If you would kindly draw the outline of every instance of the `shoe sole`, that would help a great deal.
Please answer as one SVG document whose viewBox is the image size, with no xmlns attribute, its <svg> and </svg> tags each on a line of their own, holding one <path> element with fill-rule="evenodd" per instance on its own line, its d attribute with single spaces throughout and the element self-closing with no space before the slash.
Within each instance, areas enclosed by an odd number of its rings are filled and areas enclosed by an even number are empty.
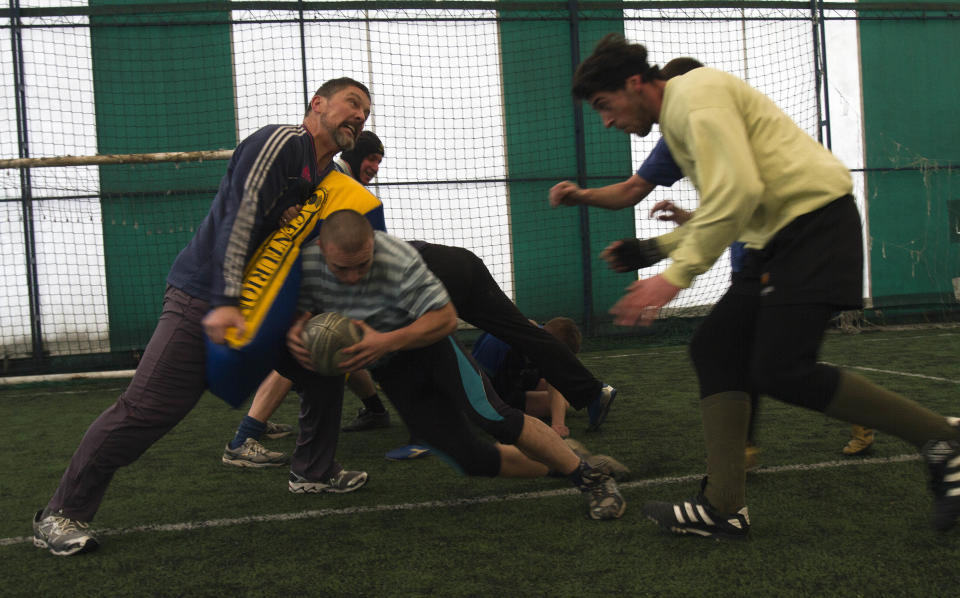
<svg viewBox="0 0 960 598">
<path fill-rule="evenodd" d="M 649 520 L 657 525 L 661 529 L 674 535 L 715 538 L 716 539 L 732 539 L 741 540 L 747 538 L 749 531 L 749 527 L 746 532 L 740 534 L 727 532 L 720 530 L 713 531 L 701 529 L 693 527 L 677 525 L 676 521 L 666 522 L 662 521 L 655 516 L 645 511 L 644 516 Z"/>
<path fill-rule="evenodd" d="M 297 487 L 288 482 L 288 488 L 291 493 L 298 494 L 317 494 L 328 493 L 343 494 L 352 492 L 357 490 L 364 486 L 367 481 L 366 477 L 359 483 L 346 489 L 342 489 L 329 486 L 312 486 L 301 485 Z"/>
<path fill-rule="evenodd" d="M 34 536 L 33 541 L 34 546 L 42 549 L 46 549 L 50 551 L 50 553 L 56 556 L 69 556 L 77 554 L 93 552 L 99 547 L 98 541 L 91 539 L 79 546 L 68 550 L 58 551 L 49 545 L 46 541 Z"/>
<path fill-rule="evenodd" d="M 625 511 L 626 507 L 626 501 L 623 501 L 617 513 L 613 515 L 609 516 L 596 516 L 592 509 L 588 513 L 590 518 L 593 520 L 604 520 L 617 519 L 621 517 Z"/>
<path fill-rule="evenodd" d="M 281 467 L 288 464 L 288 462 L 276 462 L 258 463 L 240 459 L 230 459 L 223 456 L 221 460 L 223 464 L 239 468 L 250 468 L 257 469 L 277 467 Z"/>
<path fill-rule="evenodd" d="M 658 519 L 650 515 L 645 516 L 654 523 L 661 529 L 674 535 L 700 537 L 720 539 L 742 540 L 748 538 L 748 533 L 740 534 L 735 534 L 718 531 L 710 531 L 689 527 L 683 527 L 661 523 Z"/>
<path fill-rule="evenodd" d="M 290 492 L 296 494 L 323 494 L 327 493 L 340 494 L 350 493 L 360 488 L 362 486 L 357 486 L 353 488 L 344 490 L 340 489 L 325 488 L 321 489 L 312 489 L 300 488 L 296 489 L 292 487 L 288 487 Z"/>
<path fill-rule="evenodd" d="M 277 439 L 284 438 L 292 434 L 292 431 L 286 431 L 288 432 L 268 433 L 263 435 L 269 439 Z"/>
<path fill-rule="evenodd" d="M 432 452 L 428 449 L 423 449 L 412 451 L 401 451 L 396 449 L 387 452 L 385 455 L 385 459 L 392 461 L 399 461 L 416 459 L 429 456 Z"/>
</svg>

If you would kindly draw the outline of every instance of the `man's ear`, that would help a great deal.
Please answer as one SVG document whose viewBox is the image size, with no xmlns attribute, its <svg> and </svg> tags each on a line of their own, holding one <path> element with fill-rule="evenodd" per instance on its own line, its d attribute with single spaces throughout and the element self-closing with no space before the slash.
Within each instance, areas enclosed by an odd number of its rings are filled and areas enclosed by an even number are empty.
<svg viewBox="0 0 960 598">
<path fill-rule="evenodd" d="M 311 100 L 310 106 L 312 111 L 317 113 L 321 113 L 325 110 L 327 102 L 327 98 L 319 95 L 315 95 Z"/>
<path fill-rule="evenodd" d="M 625 89 L 635 91 L 643 84 L 643 77 L 639 74 L 635 74 L 627 78 L 625 84 Z"/>
</svg>

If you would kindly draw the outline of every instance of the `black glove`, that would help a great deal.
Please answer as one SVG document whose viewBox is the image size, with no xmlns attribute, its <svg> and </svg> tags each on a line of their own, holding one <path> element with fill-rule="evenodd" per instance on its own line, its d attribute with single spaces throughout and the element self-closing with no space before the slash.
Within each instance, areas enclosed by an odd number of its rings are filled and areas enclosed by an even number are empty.
<svg viewBox="0 0 960 598">
<path fill-rule="evenodd" d="M 665 256 L 660 250 L 655 239 L 634 239 L 620 239 L 620 244 L 609 252 L 606 258 L 611 269 L 620 272 L 627 272 L 651 266 L 662 260 Z"/>
</svg>

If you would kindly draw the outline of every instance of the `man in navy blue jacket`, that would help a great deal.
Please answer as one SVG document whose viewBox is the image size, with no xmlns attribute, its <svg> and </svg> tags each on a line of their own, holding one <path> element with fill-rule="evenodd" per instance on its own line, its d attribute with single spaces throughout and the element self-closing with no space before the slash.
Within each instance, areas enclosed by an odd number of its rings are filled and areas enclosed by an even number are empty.
<svg viewBox="0 0 960 598">
<path fill-rule="evenodd" d="M 47 507 L 34 516 L 34 544 L 62 556 L 91 551 L 99 545 L 88 528 L 116 470 L 133 462 L 193 409 L 205 389 L 205 334 L 215 343 L 222 343 L 228 328 L 244 329 L 244 318 L 238 306 L 245 266 L 258 246 L 280 226 L 281 216 L 292 206 L 302 205 L 320 181 L 331 171 L 333 155 L 352 148 L 371 110 L 370 91 L 362 84 L 346 77 L 325 82 L 312 98 L 301 126 L 268 125 L 249 136 L 235 150 L 209 211 L 192 239 L 175 260 L 167 278 L 168 285 L 159 322 L 127 390 L 90 425 Z"/>
</svg>

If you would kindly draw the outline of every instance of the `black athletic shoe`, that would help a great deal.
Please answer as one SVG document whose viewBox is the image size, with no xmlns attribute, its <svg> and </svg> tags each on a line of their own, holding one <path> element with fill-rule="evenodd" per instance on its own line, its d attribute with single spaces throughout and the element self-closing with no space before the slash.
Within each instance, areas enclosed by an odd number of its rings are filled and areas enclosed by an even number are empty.
<svg viewBox="0 0 960 598">
<path fill-rule="evenodd" d="M 342 428 L 343 431 L 362 431 L 381 428 L 386 428 L 390 426 L 390 420 L 389 413 L 385 411 L 381 413 L 372 412 L 362 406 L 358 412 L 356 418 Z"/>
<path fill-rule="evenodd" d="M 748 534 L 750 527 L 748 511 L 746 505 L 736 513 L 724 514 L 717 511 L 704 496 L 703 491 L 706 485 L 706 478 L 704 478 L 699 492 L 696 497 L 679 503 L 657 502 L 644 503 L 643 511 L 646 516 L 666 530 L 676 534 L 692 534 L 707 537 L 716 536 L 734 538 L 743 538 Z"/>
<path fill-rule="evenodd" d="M 935 531 L 945 531 L 951 529 L 956 524 L 956 520 L 960 513 L 960 441 L 952 440 L 927 441 L 921 452 L 929 470 L 930 478 L 930 487 L 934 495 L 934 505 L 931 521 Z M 959 420 L 955 418 L 950 418 L 951 423 L 954 427 L 958 427 Z"/>
</svg>

